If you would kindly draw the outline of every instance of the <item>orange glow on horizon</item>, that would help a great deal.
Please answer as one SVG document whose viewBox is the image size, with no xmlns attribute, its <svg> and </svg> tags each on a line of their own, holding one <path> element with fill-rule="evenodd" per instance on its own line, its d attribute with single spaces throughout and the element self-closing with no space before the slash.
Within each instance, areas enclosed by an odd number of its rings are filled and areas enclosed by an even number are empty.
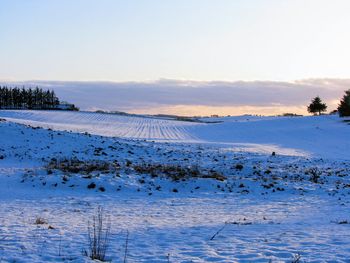
<svg viewBox="0 0 350 263">
<path fill-rule="evenodd" d="M 231 115 L 231 116 L 248 114 L 253 115 L 279 115 L 285 113 L 292 113 L 304 115 L 308 114 L 305 105 L 299 106 L 215 106 L 193 105 L 175 105 L 173 106 L 166 106 L 151 108 L 142 108 L 133 110 L 129 110 L 128 112 L 138 114 L 165 114 L 169 115 L 192 116 L 208 116 L 215 115 L 224 116 Z"/>
</svg>

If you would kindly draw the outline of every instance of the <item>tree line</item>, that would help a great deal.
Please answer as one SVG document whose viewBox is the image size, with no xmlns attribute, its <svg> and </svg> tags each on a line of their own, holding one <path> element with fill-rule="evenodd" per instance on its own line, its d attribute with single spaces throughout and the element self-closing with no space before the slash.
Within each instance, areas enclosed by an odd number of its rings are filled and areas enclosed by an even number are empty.
<svg viewBox="0 0 350 263">
<path fill-rule="evenodd" d="M 37 87 L 33 89 L 31 88 L 27 89 L 23 88 L 16 88 L 18 87 L 13 88 L 5 86 L 0 87 L 0 109 L 56 109 L 60 102 L 58 98 L 55 94 L 53 90 L 44 90 Z"/>
<path fill-rule="evenodd" d="M 335 112 L 338 112 L 339 116 L 342 117 L 350 116 L 350 89 L 346 91 L 344 95 L 341 99 L 337 109 Z M 307 109 L 309 113 L 317 114 L 321 115 L 321 113 L 327 111 L 327 106 L 325 102 L 324 104 L 319 96 L 318 96 L 314 98 L 308 106 Z"/>
</svg>

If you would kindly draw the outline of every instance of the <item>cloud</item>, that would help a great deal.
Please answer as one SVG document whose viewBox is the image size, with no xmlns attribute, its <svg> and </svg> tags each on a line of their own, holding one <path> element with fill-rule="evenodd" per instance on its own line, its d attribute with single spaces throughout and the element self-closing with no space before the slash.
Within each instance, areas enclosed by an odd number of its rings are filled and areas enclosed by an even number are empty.
<svg viewBox="0 0 350 263">
<path fill-rule="evenodd" d="M 300 113 L 306 113 L 306 106 L 314 96 L 319 95 L 329 106 L 330 110 L 335 108 L 344 91 L 350 87 L 350 79 L 310 79 L 291 82 L 257 81 L 248 82 L 242 81 L 233 82 L 217 81 L 206 82 L 202 81 L 191 81 L 162 79 L 157 81 L 143 82 L 109 82 L 53 81 L 35 81 L 13 82 L 2 81 L 0 83 L 10 85 L 41 86 L 39 87 L 54 89 L 61 99 L 74 103 L 83 110 L 90 110 L 97 109 L 152 113 L 168 113 L 189 115 L 207 112 L 230 114 L 242 114 L 245 110 L 249 113 L 255 113 L 273 114 L 285 112 L 289 110 Z M 185 114 L 190 110 L 191 114 Z"/>
</svg>

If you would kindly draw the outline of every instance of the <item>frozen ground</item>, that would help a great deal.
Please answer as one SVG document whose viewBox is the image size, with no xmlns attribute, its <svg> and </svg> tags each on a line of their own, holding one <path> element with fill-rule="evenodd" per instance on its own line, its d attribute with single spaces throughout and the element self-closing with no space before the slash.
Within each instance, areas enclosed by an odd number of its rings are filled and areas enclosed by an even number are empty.
<svg viewBox="0 0 350 263">
<path fill-rule="evenodd" d="M 0 111 L 0 116 L 14 122 L 59 130 L 68 130 L 78 132 L 87 132 L 98 135 L 107 136 L 113 136 L 132 139 L 142 139 L 175 142 L 197 142 L 215 144 L 221 144 L 221 147 L 230 148 L 235 151 L 266 153 L 276 152 L 286 155 L 325 157 L 329 159 L 350 159 L 350 153 L 347 149 L 350 138 L 349 127 L 344 128 L 344 124 L 337 116 L 307 117 L 264 117 L 246 116 L 219 118 L 209 118 L 211 122 L 216 121 L 220 123 L 204 123 L 177 121 L 157 118 L 136 117 L 86 112 L 27 111 Z M 201 119 L 207 122 L 208 119 Z"/>
<path fill-rule="evenodd" d="M 86 112 L 78 112 L 36 111 L 0 111 L 0 116 L 12 121 L 25 124 L 29 124 L 33 126 L 51 128 L 59 130 L 69 130 L 77 132 L 88 132 L 94 134 L 106 136 L 112 136 L 135 139 L 165 140 L 190 141 L 194 139 L 188 132 L 186 128 L 195 124 L 188 122 L 181 122 L 164 119 L 159 119 L 148 117 L 139 117 L 109 114 Z"/>
<path fill-rule="evenodd" d="M 126 262 L 292 262 L 294 255 L 301 254 L 301 262 L 350 262 L 350 163 L 348 159 L 348 142 L 349 126 L 335 117 L 307 118 L 267 118 L 245 117 L 224 119 L 223 123 L 207 124 L 138 118 L 106 115 L 106 118 L 119 118 L 119 124 L 113 123 L 110 119 L 97 121 L 102 116 L 85 113 L 72 113 L 20 112 L 0 111 L 0 118 L 11 119 L 0 123 L 0 262 L 43 262 L 54 261 L 89 262 L 82 252 L 87 246 L 87 226 L 98 206 L 102 206 L 112 225 L 111 244 L 106 256 L 113 262 L 123 262 L 126 231 L 130 231 Z M 131 135 L 115 139 L 112 132 L 123 130 L 124 125 L 129 128 L 128 134 L 135 134 L 134 127 L 143 127 L 143 132 L 134 137 L 147 140 L 130 140 Z M 83 170 L 86 164 L 99 164 L 100 162 L 109 166 L 103 169 L 94 168 Z M 62 131 L 65 127 L 69 130 L 84 132 L 84 127 L 91 133 L 106 135 L 110 137 Z M 275 129 L 299 136 L 290 138 L 282 132 L 274 132 Z M 36 128 L 34 126 L 52 127 L 61 131 Z M 45 224 L 34 224 L 39 217 L 44 219 Z M 66 163 L 75 169 L 67 171 Z M 12 121 L 26 123 L 32 126 L 17 124 Z M 167 135 L 161 131 L 169 126 Z M 178 140 L 174 136 L 174 130 L 178 131 Z M 317 142 L 307 142 L 313 136 Z M 151 129 L 158 131 L 149 136 Z M 276 150 L 276 156 L 271 155 L 272 150 Z M 299 147 L 291 147 L 299 141 Z M 311 152 L 312 145 L 318 146 Z M 265 133 L 273 135 L 270 139 Z"/>
</svg>

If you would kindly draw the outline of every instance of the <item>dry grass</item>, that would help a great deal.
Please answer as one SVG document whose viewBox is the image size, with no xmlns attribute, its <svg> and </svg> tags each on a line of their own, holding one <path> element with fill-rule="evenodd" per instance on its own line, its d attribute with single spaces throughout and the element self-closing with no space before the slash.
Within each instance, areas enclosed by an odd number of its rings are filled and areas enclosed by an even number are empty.
<svg viewBox="0 0 350 263">
<path fill-rule="evenodd" d="M 147 164 L 143 164 L 139 165 L 134 165 L 132 166 L 135 171 L 141 174 L 149 174 L 153 177 L 157 177 L 162 176 L 166 177 L 176 181 L 193 178 L 207 178 L 222 181 L 226 180 L 226 177 L 219 173 L 213 170 L 207 171 L 201 171 L 197 166 L 183 167 L 179 165 Z"/>
<path fill-rule="evenodd" d="M 99 160 L 94 160 L 82 161 L 78 159 L 64 159 L 62 160 L 52 159 L 46 167 L 48 171 L 53 169 L 63 171 L 61 172 L 88 174 L 94 172 L 101 172 L 108 173 L 116 171 L 119 167 L 115 164 L 116 163 Z"/>
<path fill-rule="evenodd" d="M 93 260 L 106 261 L 106 252 L 109 246 L 110 238 L 110 228 L 111 230 L 110 222 L 107 221 L 102 208 L 98 207 L 96 214 L 93 217 L 92 223 L 89 222 L 88 227 L 88 243 L 89 245 L 88 252 L 85 253 Z"/>
<path fill-rule="evenodd" d="M 169 164 L 134 164 L 130 161 L 127 160 L 124 169 L 131 169 L 140 174 L 147 174 L 153 177 L 158 177 L 162 176 L 176 181 L 194 178 L 214 179 L 220 181 L 225 181 L 227 178 L 220 173 L 214 170 L 202 170 L 197 166 L 185 166 Z M 53 158 L 46 167 L 48 174 L 52 174 L 54 169 L 66 173 L 70 173 L 90 175 L 95 172 L 108 173 L 114 173 L 122 168 L 120 166 L 117 162 L 111 162 L 99 160 L 88 160 L 84 161 L 77 159 L 68 159 L 58 160 Z"/>
</svg>

